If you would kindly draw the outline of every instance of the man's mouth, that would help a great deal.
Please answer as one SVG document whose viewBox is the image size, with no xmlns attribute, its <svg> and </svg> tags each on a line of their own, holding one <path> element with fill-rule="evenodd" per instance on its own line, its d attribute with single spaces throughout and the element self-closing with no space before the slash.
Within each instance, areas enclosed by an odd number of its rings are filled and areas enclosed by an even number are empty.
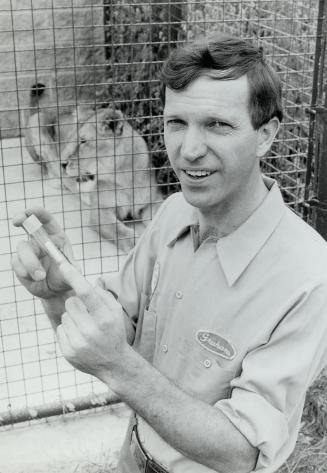
<svg viewBox="0 0 327 473">
<path fill-rule="evenodd" d="M 213 174 L 216 171 L 200 170 L 192 170 L 184 169 L 183 172 L 188 176 L 194 179 L 201 179 L 209 176 Z"/>
</svg>

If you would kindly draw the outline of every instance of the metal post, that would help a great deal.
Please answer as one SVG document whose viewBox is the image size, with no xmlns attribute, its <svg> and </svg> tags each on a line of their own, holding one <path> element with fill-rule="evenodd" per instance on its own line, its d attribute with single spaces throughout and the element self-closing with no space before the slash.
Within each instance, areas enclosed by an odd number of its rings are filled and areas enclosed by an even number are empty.
<svg viewBox="0 0 327 473">
<path fill-rule="evenodd" d="M 327 0 L 320 0 L 319 21 L 322 22 L 321 27 L 321 37 L 316 39 L 320 42 L 319 72 L 318 77 L 318 86 L 317 105 L 315 109 L 316 117 L 315 162 L 315 175 L 316 173 L 315 186 L 316 204 L 314 208 L 313 217 L 313 223 L 318 232 L 327 240 L 327 89 L 326 74 L 327 70 L 326 52 L 327 30 Z"/>
<path fill-rule="evenodd" d="M 318 175 L 317 190 L 317 200 L 318 202 L 314 209 L 314 225 L 318 232 L 327 240 L 327 102 L 326 99 L 323 106 L 316 109 L 317 114 L 316 119 L 316 128 L 317 134 L 316 143 L 317 171 Z"/>
</svg>

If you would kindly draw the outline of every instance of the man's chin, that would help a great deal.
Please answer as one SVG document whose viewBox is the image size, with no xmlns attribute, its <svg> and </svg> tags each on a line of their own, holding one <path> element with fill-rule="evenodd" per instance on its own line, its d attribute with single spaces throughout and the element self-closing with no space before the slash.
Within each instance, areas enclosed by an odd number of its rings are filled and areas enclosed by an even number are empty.
<svg viewBox="0 0 327 473">
<path fill-rule="evenodd" d="M 210 207 L 208 197 L 207 199 L 205 195 L 197 195 L 197 193 L 191 192 L 190 191 L 182 187 L 182 192 L 185 199 L 189 204 L 196 208 L 200 209 L 204 209 Z"/>
</svg>

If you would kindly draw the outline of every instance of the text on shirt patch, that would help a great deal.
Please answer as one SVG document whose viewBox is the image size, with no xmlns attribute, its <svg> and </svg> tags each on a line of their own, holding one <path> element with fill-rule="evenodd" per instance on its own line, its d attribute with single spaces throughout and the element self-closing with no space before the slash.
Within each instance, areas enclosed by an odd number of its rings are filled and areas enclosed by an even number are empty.
<svg viewBox="0 0 327 473">
<path fill-rule="evenodd" d="M 210 331 L 202 330 L 198 330 L 196 333 L 196 340 L 201 346 L 207 350 L 224 358 L 230 360 L 234 359 L 236 355 L 236 350 L 232 344 L 224 338 L 218 334 Z"/>
</svg>

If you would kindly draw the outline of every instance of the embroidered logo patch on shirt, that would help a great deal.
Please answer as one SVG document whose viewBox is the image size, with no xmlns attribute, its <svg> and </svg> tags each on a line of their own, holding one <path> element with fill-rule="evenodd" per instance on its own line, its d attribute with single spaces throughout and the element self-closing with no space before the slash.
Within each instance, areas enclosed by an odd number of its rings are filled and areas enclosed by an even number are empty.
<svg viewBox="0 0 327 473">
<path fill-rule="evenodd" d="M 209 351 L 226 359 L 231 360 L 235 358 L 236 354 L 236 350 L 234 346 L 227 340 L 217 333 L 205 330 L 198 330 L 196 334 L 196 339 L 199 344 L 204 348 Z"/>
</svg>

